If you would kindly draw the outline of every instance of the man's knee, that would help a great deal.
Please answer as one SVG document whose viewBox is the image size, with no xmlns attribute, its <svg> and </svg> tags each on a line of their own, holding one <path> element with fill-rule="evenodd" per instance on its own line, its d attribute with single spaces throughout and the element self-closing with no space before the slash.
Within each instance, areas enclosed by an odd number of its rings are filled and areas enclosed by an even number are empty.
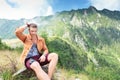
<svg viewBox="0 0 120 80">
<path fill-rule="evenodd" d="M 56 59 L 57 61 L 58 59 L 58 54 L 54 53 L 51 53 L 52 58 Z"/>
<path fill-rule="evenodd" d="M 36 62 L 34 62 L 30 65 L 31 69 L 36 70 L 39 68 L 40 68 L 40 64 L 39 63 L 35 61 Z"/>
<path fill-rule="evenodd" d="M 53 54 L 56 59 L 58 59 L 58 54 L 54 53 Z"/>
</svg>

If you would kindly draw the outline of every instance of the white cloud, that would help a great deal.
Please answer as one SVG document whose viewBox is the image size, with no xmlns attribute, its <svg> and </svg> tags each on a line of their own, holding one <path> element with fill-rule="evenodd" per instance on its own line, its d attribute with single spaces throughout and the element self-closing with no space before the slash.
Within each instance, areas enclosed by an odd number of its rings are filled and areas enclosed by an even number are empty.
<svg viewBox="0 0 120 80">
<path fill-rule="evenodd" d="M 11 19 L 16 19 L 25 18 L 29 19 L 37 16 L 43 16 L 50 15 L 54 13 L 51 6 L 50 6 L 46 0 L 8 0 L 10 3 L 14 3 L 16 6 L 15 7 L 11 7 L 11 5 L 6 2 L 6 0 L 0 0 L 0 18 Z"/>
<path fill-rule="evenodd" d="M 98 9 L 101 10 L 105 8 L 105 9 L 114 10 L 120 10 L 120 0 L 90 0 L 92 6 L 94 6 Z"/>
<path fill-rule="evenodd" d="M 51 6 L 50 5 L 47 9 L 46 15 L 48 16 L 49 14 L 53 14 L 53 11 Z"/>
</svg>

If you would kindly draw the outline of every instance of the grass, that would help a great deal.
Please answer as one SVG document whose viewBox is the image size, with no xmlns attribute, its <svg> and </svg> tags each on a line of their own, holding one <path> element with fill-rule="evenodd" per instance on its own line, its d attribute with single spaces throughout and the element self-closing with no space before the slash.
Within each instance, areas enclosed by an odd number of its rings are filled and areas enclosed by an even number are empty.
<svg viewBox="0 0 120 80">
<path fill-rule="evenodd" d="M 17 70 L 17 68 L 18 56 L 17 58 L 18 55 L 16 51 L 2 50 L 0 52 L 1 53 L 0 60 L 0 73 L 1 77 L 5 80 L 13 80 L 11 79 L 12 77 L 11 78 L 12 74 L 13 73 Z"/>
<path fill-rule="evenodd" d="M 12 66 L 13 65 L 17 67 L 19 67 L 20 66 L 21 68 L 21 64 L 19 62 L 20 53 L 19 55 L 18 52 L 14 50 L 10 51 L 11 50 L 0 50 L 1 55 L 0 56 L 0 63 L 1 65 L 0 66 L 10 65 Z M 11 66 L 8 67 L 9 68 Z M 7 67 L 7 66 L 6 66 L 6 67 Z"/>
<path fill-rule="evenodd" d="M 0 50 L 1 55 L 0 58 L 0 65 L 1 63 L 0 68 L 0 75 L 3 79 L 4 80 L 22 80 L 20 79 L 29 80 L 36 80 L 35 77 L 29 78 L 30 79 L 26 78 L 25 77 L 25 76 L 20 75 L 14 78 L 12 78 L 13 73 L 14 73 L 23 66 L 19 63 L 19 59 L 20 55 L 17 51 L 13 50 L 14 51 L 4 50 Z M 67 71 L 66 69 L 62 69 L 58 68 L 55 73 L 54 75 L 54 79 L 57 80 L 73 80 L 77 79 L 80 80 L 78 79 L 83 80 L 89 80 L 87 76 L 88 75 L 82 74 L 78 74 L 73 71 L 74 70 Z"/>
</svg>

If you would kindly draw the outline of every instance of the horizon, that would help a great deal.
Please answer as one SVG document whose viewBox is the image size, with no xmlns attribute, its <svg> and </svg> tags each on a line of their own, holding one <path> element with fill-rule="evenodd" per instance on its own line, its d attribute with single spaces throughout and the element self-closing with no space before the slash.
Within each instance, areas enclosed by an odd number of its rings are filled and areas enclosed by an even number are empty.
<svg viewBox="0 0 120 80">
<path fill-rule="evenodd" d="M 45 17 L 55 15 L 56 13 L 60 13 L 66 11 L 79 10 L 81 9 L 79 8 L 77 9 L 65 10 L 56 12 L 53 14 L 45 16 L 43 15 L 38 16 L 34 16 L 33 18 L 29 18 L 29 19 L 28 18 L 24 18 L 14 19 L 6 19 L 8 20 L 22 20 L 23 19 L 24 20 L 29 20 L 35 18 L 36 17 Z M 94 6 L 90 6 L 87 8 L 81 8 L 82 9 L 88 9 L 88 8 L 92 7 L 93 7 L 99 11 L 102 11 L 100 10 L 99 10 L 95 7 Z M 111 10 L 107 9 L 108 10 L 110 11 L 114 11 L 112 12 L 116 11 L 120 12 L 119 10 Z M 0 19 L 4 19 L 6 18 L 0 18 Z M 107 8 L 105 8 L 103 9 L 101 10 L 104 10 L 105 9 Z M 35 21 L 31 21 L 29 22 L 33 22 Z"/>
</svg>

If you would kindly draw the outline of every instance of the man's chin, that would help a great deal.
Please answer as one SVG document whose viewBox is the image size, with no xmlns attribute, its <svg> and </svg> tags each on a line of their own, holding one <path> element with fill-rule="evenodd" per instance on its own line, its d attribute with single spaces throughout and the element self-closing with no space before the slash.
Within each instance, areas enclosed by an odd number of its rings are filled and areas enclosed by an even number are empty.
<svg viewBox="0 0 120 80">
<path fill-rule="evenodd" d="M 38 34 L 29 34 L 32 36 L 36 36 Z"/>
</svg>

